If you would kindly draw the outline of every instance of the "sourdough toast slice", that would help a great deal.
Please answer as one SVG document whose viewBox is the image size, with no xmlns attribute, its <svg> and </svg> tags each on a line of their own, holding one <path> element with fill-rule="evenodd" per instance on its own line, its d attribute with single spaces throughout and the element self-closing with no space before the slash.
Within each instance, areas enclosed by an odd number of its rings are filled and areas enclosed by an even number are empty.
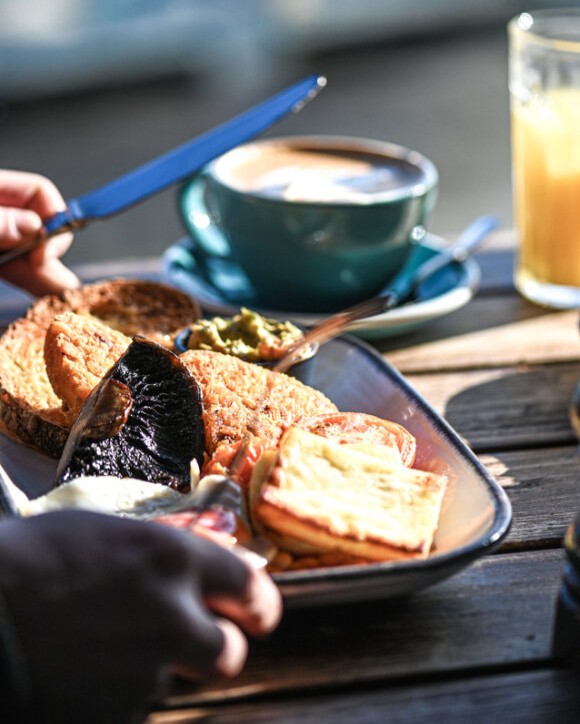
<svg viewBox="0 0 580 724">
<path fill-rule="evenodd" d="M 124 353 L 131 343 L 131 338 L 119 331 L 110 327 L 94 317 L 70 312 L 65 312 L 54 317 L 47 330 L 44 342 L 44 358 L 48 380 L 58 398 L 62 401 L 63 409 L 68 418 L 75 419 L 87 397 L 109 369 Z"/>
<path fill-rule="evenodd" d="M 91 316 L 128 336 L 138 333 L 169 346 L 175 333 L 199 316 L 199 308 L 193 300 L 181 292 L 166 285 L 140 280 L 115 279 L 88 285 L 64 293 L 62 297 L 50 296 L 39 298 L 23 317 L 11 324 L 0 339 L 0 424 L 5 432 L 55 457 L 60 455 L 75 414 L 65 407 L 53 388 L 47 373 L 44 357 L 45 336 L 55 316 L 69 312 Z"/>
<path fill-rule="evenodd" d="M 89 314 L 131 338 L 136 335 L 144 336 L 168 347 L 172 347 L 174 333 L 201 317 L 201 313 L 197 302 L 182 292 L 170 286 L 151 281 L 141 280 L 117 279 L 85 286 L 64 292 L 63 299 L 69 310 L 78 314 Z"/>
<path fill-rule="evenodd" d="M 338 409 L 326 396 L 293 378 L 218 352 L 196 350 L 183 353 L 181 358 L 200 385 L 203 394 L 206 449 L 211 456 L 221 444 L 239 443 L 249 435 L 258 436 L 264 446 L 275 446 L 284 429 L 305 416 L 311 416 L 316 413 L 335 413 Z M 128 347 L 130 338 L 89 315 L 62 312 L 53 317 L 45 333 L 44 372 L 51 384 L 52 391 L 62 402 L 61 413 L 65 415 L 67 424 L 71 425 L 91 390 Z"/>
<path fill-rule="evenodd" d="M 268 451 L 255 468 L 250 485 L 250 508 L 253 522 L 258 531 L 268 536 L 282 549 L 302 555 L 335 551 L 371 561 L 425 558 L 431 549 L 439 517 L 447 480 L 444 476 L 407 467 L 375 454 L 371 455 L 294 427 L 288 430 L 281 439 L 278 452 Z"/>
<path fill-rule="evenodd" d="M 220 445 L 236 443 L 250 436 L 259 438 L 265 447 L 276 446 L 283 431 L 303 417 L 311 417 L 317 414 L 337 413 L 336 405 L 321 392 L 289 376 L 223 353 L 205 350 L 190 350 L 180 355 L 182 359 L 202 388 L 207 453 L 213 454 Z"/>
</svg>

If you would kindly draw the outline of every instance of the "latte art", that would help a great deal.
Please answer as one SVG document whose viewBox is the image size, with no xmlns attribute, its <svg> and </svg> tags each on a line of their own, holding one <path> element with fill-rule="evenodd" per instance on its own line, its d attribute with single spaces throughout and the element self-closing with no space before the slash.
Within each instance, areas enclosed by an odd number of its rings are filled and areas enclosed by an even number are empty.
<svg viewBox="0 0 580 724">
<path fill-rule="evenodd" d="M 364 203 L 379 196 L 396 196 L 409 193 L 409 189 L 420 184 L 425 179 L 421 169 L 404 159 L 354 150 L 326 149 L 279 145 L 252 149 L 250 153 L 236 159 L 235 154 L 230 154 L 229 163 L 217 169 L 219 175 L 225 183 L 239 191 L 254 193 L 264 197 L 294 201 L 335 203 L 346 202 Z"/>
</svg>

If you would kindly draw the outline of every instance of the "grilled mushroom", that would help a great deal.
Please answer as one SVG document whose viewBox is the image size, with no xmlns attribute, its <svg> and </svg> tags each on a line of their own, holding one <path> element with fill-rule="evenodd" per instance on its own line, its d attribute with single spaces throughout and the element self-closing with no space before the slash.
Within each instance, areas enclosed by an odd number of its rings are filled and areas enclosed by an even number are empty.
<svg viewBox="0 0 580 724">
<path fill-rule="evenodd" d="M 136 336 L 124 355 L 110 369 L 87 399 L 69 435 L 57 470 L 56 485 L 78 477 L 92 475 L 112 475 L 118 477 L 131 477 L 165 484 L 184 492 L 190 489 L 190 462 L 195 459 L 201 468 L 204 448 L 204 432 L 202 412 L 202 395 L 196 380 L 178 357 L 166 348 L 149 339 Z"/>
</svg>

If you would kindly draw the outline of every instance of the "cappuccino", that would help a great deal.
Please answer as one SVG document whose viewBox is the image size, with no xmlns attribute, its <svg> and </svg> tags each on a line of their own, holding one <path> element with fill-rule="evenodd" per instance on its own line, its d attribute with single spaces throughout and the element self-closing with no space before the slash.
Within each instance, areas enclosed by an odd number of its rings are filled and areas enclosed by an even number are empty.
<svg viewBox="0 0 580 724">
<path fill-rule="evenodd" d="M 425 182 L 425 173 L 421 168 L 406 159 L 350 149 L 315 147 L 307 145 L 284 143 L 268 143 L 241 148 L 216 164 L 216 172 L 223 182 L 241 192 L 288 201 L 316 203 L 365 203 L 378 198 L 395 198 L 408 195 L 410 190 Z"/>
<path fill-rule="evenodd" d="M 375 140 L 333 136 L 298 136 L 262 140 L 238 147 L 212 162 L 182 191 L 183 216 L 196 250 L 196 264 L 209 283 L 219 288 L 235 276 L 236 270 L 246 278 L 263 308 L 298 312 L 327 312 L 345 307 L 376 294 L 401 267 L 413 245 L 414 228 L 424 224 L 437 196 L 438 175 L 435 166 L 417 151 Z"/>
</svg>

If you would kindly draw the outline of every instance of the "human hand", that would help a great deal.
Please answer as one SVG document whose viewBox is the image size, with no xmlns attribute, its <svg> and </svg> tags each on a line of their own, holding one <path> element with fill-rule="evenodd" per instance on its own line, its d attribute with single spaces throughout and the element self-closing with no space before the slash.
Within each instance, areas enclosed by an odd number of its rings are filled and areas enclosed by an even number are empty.
<svg viewBox="0 0 580 724">
<path fill-rule="evenodd" d="M 264 572 L 253 569 L 236 555 L 210 541 L 165 526 L 81 511 L 63 511 L 0 523 L 0 587 L 20 641 L 29 675 L 34 707 L 32 722 L 139 722 L 168 671 L 175 667 L 194 676 L 238 674 L 245 660 L 248 645 L 241 629 L 252 635 L 266 634 L 276 626 L 282 612 L 279 591 Z"/>
<path fill-rule="evenodd" d="M 51 181 L 41 175 L 25 172 L 0 169 L 0 253 L 31 241 L 41 232 L 43 219 L 65 209 L 65 203 L 60 193 Z M 79 286 L 79 281 L 75 274 L 60 261 L 60 257 L 67 251 L 73 240 L 72 233 L 67 232 L 53 237 L 26 255 L 0 267 L 0 276 L 15 285 L 37 296 L 50 293 L 59 293 L 65 289 Z"/>
</svg>

